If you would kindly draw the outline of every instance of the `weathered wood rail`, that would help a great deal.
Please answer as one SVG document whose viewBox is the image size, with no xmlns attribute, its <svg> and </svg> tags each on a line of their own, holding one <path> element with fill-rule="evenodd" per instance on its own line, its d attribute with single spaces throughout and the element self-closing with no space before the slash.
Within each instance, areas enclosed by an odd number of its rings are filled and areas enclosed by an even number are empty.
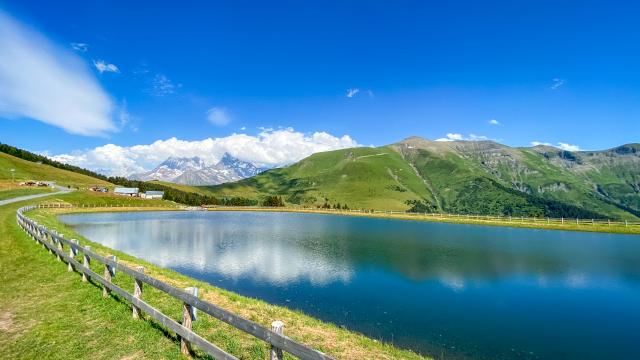
<svg viewBox="0 0 640 360">
<path fill-rule="evenodd" d="M 103 294 L 108 297 L 110 293 L 117 294 L 131 304 L 133 317 L 137 319 L 144 312 L 181 338 L 181 351 L 185 354 L 189 354 L 192 345 L 198 346 L 202 351 L 216 359 L 238 359 L 191 330 L 191 324 L 196 318 L 196 309 L 249 334 L 271 345 L 270 360 L 282 359 L 282 353 L 286 352 L 301 359 L 316 360 L 333 359 L 331 357 L 283 335 L 283 322 L 274 320 L 271 330 L 219 307 L 214 304 L 198 298 L 196 288 L 180 289 L 145 274 L 143 268 L 133 269 L 118 262 L 115 256 L 103 256 L 91 250 L 89 246 L 81 246 L 76 239 L 67 240 L 64 236 L 28 218 L 24 213 L 38 206 L 26 206 L 17 210 L 17 222 L 35 241 L 39 243 L 59 260 L 66 262 L 70 271 L 76 271 L 82 273 L 82 281 L 93 280 L 103 286 Z M 142 286 L 143 282 L 183 302 L 183 320 L 179 322 L 164 314 L 143 300 Z M 111 282 L 112 277 L 116 276 L 116 270 L 134 278 L 134 292 L 131 293 Z M 104 264 L 104 277 L 90 269 L 91 259 Z M 75 259 L 81 254 L 82 262 Z M 69 248 L 68 253 L 64 251 L 64 247 Z"/>
</svg>

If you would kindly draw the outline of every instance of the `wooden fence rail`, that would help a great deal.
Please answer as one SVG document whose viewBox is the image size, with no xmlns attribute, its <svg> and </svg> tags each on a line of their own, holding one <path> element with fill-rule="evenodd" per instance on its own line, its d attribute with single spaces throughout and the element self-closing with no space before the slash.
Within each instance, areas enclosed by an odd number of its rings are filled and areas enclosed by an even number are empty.
<svg viewBox="0 0 640 360">
<path fill-rule="evenodd" d="M 271 330 L 197 297 L 197 289 L 190 288 L 185 291 L 145 274 L 143 268 L 133 269 L 118 262 L 115 257 L 99 255 L 87 246 L 81 246 L 76 239 L 67 240 L 63 235 L 38 224 L 24 215 L 25 212 L 37 208 L 37 206 L 26 206 L 17 210 L 17 222 L 32 238 L 57 257 L 68 264 L 69 268 L 83 274 L 83 282 L 90 278 L 102 285 L 105 293 L 115 293 L 131 303 L 134 318 L 138 318 L 140 312 L 144 312 L 164 326 L 177 334 L 181 339 L 183 353 L 188 353 L 191 345 L 195 345 L 216 359 L 237 359 L 232 355 L 227 353 L 191 330 L 191 321 L 195 320 L 195 308 L 211 316 L 270 344 L 272 348 L 270 358 L 281 360 L 283 351 L 302 359 L 315 360 L 332 359 L 331 357 L 296 341 L 282 334 L 282 322 L 274 321 Z M 142 300 L 142 286 L 143 282 L 181 301 L 186 310 L 181 324 L 174 320 Z M 134 278 L 134 294 L 130 293 L 110 281 L 118 270 Z M 102 276 L 88 268 L 92 258 L 105 266 L 105 272 Z M 76 260 L 74 256 L 82 253 L 83 262 Z M 65 246 L 69 248 L 68 252 L 63 251 Z"/>
</svg>

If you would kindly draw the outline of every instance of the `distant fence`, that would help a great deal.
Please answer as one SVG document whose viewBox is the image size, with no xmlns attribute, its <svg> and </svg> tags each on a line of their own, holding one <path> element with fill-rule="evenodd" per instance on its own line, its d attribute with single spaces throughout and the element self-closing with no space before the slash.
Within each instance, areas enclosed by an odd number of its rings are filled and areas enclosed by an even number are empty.
<svg viewBox="0 0 640 360">
<path fill-rule="evenodd" d="M 542 225 L 571 225 L 598 226 L 640 227 L 640 221 L 622 220 L 600 219 L 562 218 L 513 216 L 503 215 L 482 215 L 437 213 L 419 212 L 380 210 L 340 209 L 327 208 L 327 209 L 296 206 L 284 207 L 244 206 L 211 206 L 207 208 L 214 209 L 240 210 L 244 209 L 251 210 L 267 210 L 296 211 L 322 213 L 326 213 L 362 215 L 372 214 L 377 215 L 397 215 L 436 220 L 452 220 L 482 222 L 495 222 L 516 223 Z"/>
<path fill-rule="evenodd" d="M 26 206 L 17 210 L 17 222 L 30 236 L 58 259 L 67 263 L 69 271 L 76 271 L 82 273 L 82 281 L 94 280 L 103 286 L 103 296 L 107 297 L 112 292 L 120 296 L 132 304 L 132 317 L 138 319 L 142 311 L 179 336 L 181 340 L 181 352 L 188 355 L 191 351 L 191 346 L 196 345 L 207 354 L 217 359 L 238 359 L 214 345 L 191 330 L 191 323 L 196 320 L 196 309 L 251 335 L 271 345 L 270 360 L 283 359 L 283 351 L 301 359 L 318 360 L 332 358 L 325 354 L 289 338 L 283 334 L 284 324 L 280 321 L 273 321 L 271 330 L 219 307 L 209 302 L 199 299 L 197 288 L 180 289 L 145 274 L 142 266 L 133 269 L 118 262 L 115 256 L 102 256 L 91 250 L 89 246 L 81 246 L 76 239 L 67 240 L 63 235 L 38 224 L 23 214 L 28 211 L 40 207 L 50 207 L 42 203 L 40 206 Z M 142 286 L 143 282 L 183 302 L 183 315 L 181 323 L 169 317 L 142 300 Z M 134 290 L 132 294 L 112 283 L 112 279 L 116 274 L 116 269 L 134 278 Z M 103 277 L 90 269 L 91 259 L 104 264 L 104 272 Z M 82 263 L 76 259 L 81 253 Z M 68 253 L 64 250 L 68 247 Z"/>
<path fill-rule="evenodd" d="M 138 204 L 114 203 L 109 202 L 105 203 L 99 203 L 85 204 L 83 203 L 77 204 L 62 202 L 44 202 L 37 205 L 38 208 L 185 208 L 185 205 L 177 204 L 156 204 L 142 203 Z"/>
<path fill-rule="evenodd" d="M 382 210 L 340 209 L 326 209 L 297 206 L 277 207 L 251 206 L 214 206 L 192 207 L 176 204 L 169 206 L 161 204 L 151 204 L 129 205 L 104 203 L 106 204 L 84 204 L 54 203 L 41 203 L 37 207 L 44 208 L 156 208 L 201 209 L 252 210 L 293 211 L 361 215 L 398 215 L 435 220 L 453 220 L 471 222 L 499 222 L 517 224 L 534 225 L 538 226 L 544 225 L 567 226 L 565 225 L 620 227 L 640 227 L 640 221 L 622 220 L 600 219 L 562 218 L 513 216 L 503 215 L 479 215 L 398 211 Z"/>
</svg>

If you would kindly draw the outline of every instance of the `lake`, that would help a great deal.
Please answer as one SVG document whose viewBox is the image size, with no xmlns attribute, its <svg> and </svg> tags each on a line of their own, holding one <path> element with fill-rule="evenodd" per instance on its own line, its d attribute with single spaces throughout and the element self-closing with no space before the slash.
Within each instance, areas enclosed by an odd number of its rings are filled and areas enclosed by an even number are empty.
<svg viewBox="0 0 640 360">
<path fill-rule="evenodd" d="M 372 337 L 439 358 L 466 359 L 640 359 L 640 236 L 527 229 L 380 219 L 316 214 L 262 212 L 134 212 L 61 215 L 60 219 L 91 240 L 228 290 L 294 309 Z"/>
</svg>

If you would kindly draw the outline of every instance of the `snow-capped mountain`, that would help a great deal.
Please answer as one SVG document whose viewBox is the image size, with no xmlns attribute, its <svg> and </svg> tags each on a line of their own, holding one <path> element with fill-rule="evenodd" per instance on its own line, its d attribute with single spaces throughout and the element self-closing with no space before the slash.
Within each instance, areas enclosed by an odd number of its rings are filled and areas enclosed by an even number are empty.
<svg viewBox="0 0 640 360">
<path fill-rule="evenodd" d="M 250 163 L 237 159 L 226 153 L 217 164 L 209 166 L 199 157 L 187 158 L 180 158 L 170 157 L 153 170 L 144 173 L 134 174 L 130 176 L 131 179 L 148 181 L 149 180 L 158 180 L 190 185 L 213 185 L 240 180 L 249 177 L 253 176 L 265 170 Z"/>
<path fill-rule="evenodd" d="M 266 170 L 266 169 L 257 167 L 251 163 L 240 160 L 232 156 L 227 153 L 225 153 L 220 161 L 216 166 L 220 168 L 233 169 L 237 174 L 241 178 L 246 178 L 254 176 Z"/>
<path fill-rule="evenodd" d="M 145 181 L 152 180 L 170 181 L 188 171 L 195 171 L 200 170 L 206 167 L 205 161 L 198 157 L 189 158 L 185 157 L 170 157 L 153 169 L 153 170 L 142 173 L 132 174 L 129 178 L 133 180 L 141 180 Z"/>
</svg>

